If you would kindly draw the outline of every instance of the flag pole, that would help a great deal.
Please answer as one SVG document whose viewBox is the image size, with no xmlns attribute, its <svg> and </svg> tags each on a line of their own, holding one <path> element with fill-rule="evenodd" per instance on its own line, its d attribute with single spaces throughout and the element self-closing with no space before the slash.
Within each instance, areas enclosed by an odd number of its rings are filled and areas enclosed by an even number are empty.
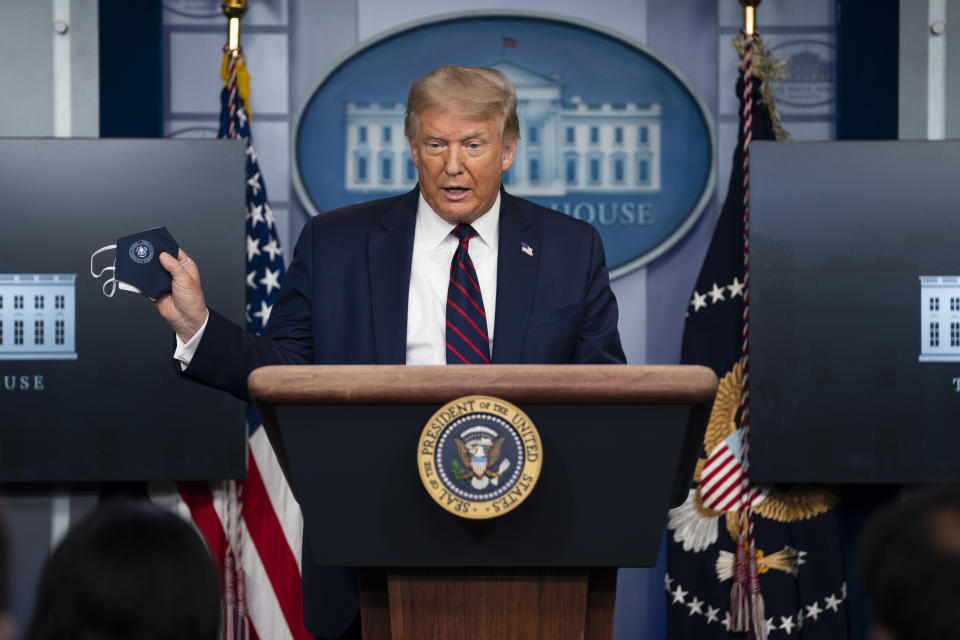
<svg viewBox="0 0 960 640">
<path fill-rule="evenodd" d="M 735 572 L 731 595 L 731 632 L 750 632 L 754 640 L 766 640 L 765 609 L 758 578 L 757 555 L 752 508 L 753 497 L 749 481 L 750 407 L 749 298 L 749 257 L 750 194 L 749 187 L 750 173 L 749 150 L 752 137 L 753 95 L 752 52 L 756 31 L 756 8 L 762 0 L 739 0 L 744 12 L 743 33 L 744 37 L 742 115 L 743 221 L 743 261 L 744 277 L 741 358 L 742 377 L 740 426 L 742 463 L 739 532 L 735 557 Z"/>
<path fill-rule="evenodd" d="M 740 0 L 740 3 L 744 10 L 744 33 L 747 35 L 753 35 L 755 32 L 755 18 L 756 8 L 762 0 Z"/>
<path fill-rule="evenodd" d="M 242 532 L 240 523 L 242 506 L 242 485 L 235 481 L 228 481 L 225 492 L 227 500 L 227 521 L 226 525 L 228 542 L 224 567 L 224 603 L 226 609 L 222 632 L 223 640 L 244 640 L 249 637 L 249 620 L 246 613 L 246 595 L 245 574 L 243 566 Z M 222 10 L 228 21 L 227 43 L 224 48 L 227 68 L 227 84 L 229 93 L 228 108 L 229 119 L 228 138 L 237 138 L 236 118 L 238 89 L 237 84 L 237 64 L 242 53 L 240 46 L 240 22 L 247 9 L 247 0 L 222 0 Z"/>
<path fill-rule="evenodd" d="M 235 57 L 239 53 L 240 27 L 240 21 L 247 9 L 247 4 L 246 0 L 223 0 L 222 7 L 223 13 L 228 19 L 228 39 L 227 48 L 231 55 Z"/>
</svg>

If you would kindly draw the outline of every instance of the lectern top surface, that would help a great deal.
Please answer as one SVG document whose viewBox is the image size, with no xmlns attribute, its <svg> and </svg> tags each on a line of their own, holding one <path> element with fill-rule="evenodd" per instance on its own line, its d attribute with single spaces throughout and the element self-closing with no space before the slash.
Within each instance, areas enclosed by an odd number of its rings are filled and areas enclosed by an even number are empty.
<svg viewBox="0 0 960 640">
<path fill-rule="evenodd" d="M 443 402 L 453 397 L 478 393 L 492 394 L 514 402 L 574 404 L 586 401 L 614 404 L 705 404 L 712 401 L 717 385 L 717 378 L 709 368 L 698 366 L 651 365 L 497 365 L 466 367 L 383 365 L 290 365 L 263 367 L 251 373 L 249 380 L 251 396 L 265 404 L 391 404 Z"/>
</svg>

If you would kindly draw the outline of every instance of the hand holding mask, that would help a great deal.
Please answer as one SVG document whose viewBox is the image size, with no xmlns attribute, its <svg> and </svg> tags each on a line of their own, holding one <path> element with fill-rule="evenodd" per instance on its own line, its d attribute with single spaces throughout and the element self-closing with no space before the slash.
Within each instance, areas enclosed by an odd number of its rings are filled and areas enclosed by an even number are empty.
<svg viewBox="0 0 960 640">
<path fill-rule="evenodd" d="M 176 241 L 164 226 L 118 239 L 115 245 L 109 245 L 95 251 L 91 256 L 91 276 L 98 278 L 109 272 L 113 275 L 103 283 L 102 290 L 107 297 L 113 297 L 117 289 L 139 293 L 154 301 L 171 291 L 172 277 L 160 264 L 158 257 L 161 252 L 166 252 L 175 257 L 179 254 L 179 247 Z M 103 268 L 99 272 L 95 272 L 94 263 L 95 256 L 112 249 L 116 249 L 114 264 Z"/>
</svg>

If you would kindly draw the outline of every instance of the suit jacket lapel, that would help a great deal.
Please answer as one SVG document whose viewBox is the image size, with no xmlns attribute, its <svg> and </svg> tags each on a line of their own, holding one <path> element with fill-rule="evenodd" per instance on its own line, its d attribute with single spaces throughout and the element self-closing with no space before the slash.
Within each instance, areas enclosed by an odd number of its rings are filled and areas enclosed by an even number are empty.
<svg viewBox="0 0 960 640">
<path fill-rule="evenodd" d="M 414 189 L 383 214 L 377 227 L 371 232 L 369 240 L 369 266 L 375 347 L 378 364 L 404 364 L 406 357 L 406 337 L 408 297 L 417 206 L 419 191 Z"/>
<path fill-rule="evenodd" d="M 532 303 L 539 262 L 539 234 L 514 198 L 502 191 L 499 240 L 496 310 L 494 333 L 494 347 L 492 361 L 498 364 L 518 363 L 527 321 Z"/>
</svg>

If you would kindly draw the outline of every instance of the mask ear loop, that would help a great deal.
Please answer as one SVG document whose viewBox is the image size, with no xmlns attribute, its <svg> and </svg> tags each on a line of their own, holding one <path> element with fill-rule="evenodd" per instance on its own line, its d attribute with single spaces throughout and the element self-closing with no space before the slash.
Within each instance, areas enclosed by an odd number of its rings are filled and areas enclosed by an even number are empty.
<svg viewBox="0 0 960 640">
<path fill-rule="evenodd" d="M 105 267 L 98 272 L 94 272 L 94 268 L 93 263 L 96 256 L 103 252 L 115 249 L 116 245 L 106 245 L 99 249 L 92 254 L 90 260 L 90 274 L 96 279 L 100 277 L 108 271 L 115 275 L 115 264 L 110 266 Z M 112 277 L 103 283 L 102 290 L 105 296 L 110 297 L 114 297 L 117 286 L 116 277 Z"/>
<path fill-rule="evenodd" d="M 117 287 L 117 281 L 115 277 L 111 277 L 103 283 L 102 290 L 104 294 L 108 297 L 114 297 Z M 106 267 L 101 273 L 101 274 L 107 271 L 114 273 L 115 271 L 115 267 Z M 107 291 L 109 286 L 109 292 Z"/>
</svg>

